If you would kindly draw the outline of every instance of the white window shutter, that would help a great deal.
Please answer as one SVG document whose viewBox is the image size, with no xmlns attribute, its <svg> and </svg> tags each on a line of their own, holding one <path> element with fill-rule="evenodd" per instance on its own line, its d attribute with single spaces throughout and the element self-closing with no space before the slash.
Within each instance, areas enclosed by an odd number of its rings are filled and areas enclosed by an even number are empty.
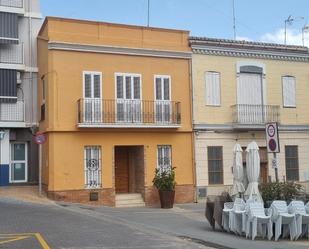
<svg viewBox="0 0 309 249">
<path fill-rule="evenodd" d="M 216 72 L 206 72 L 206 104 L 209 105 L 216 106 L 220 106 L 221 102 L 220 75 L 220 74 Z"/>
<path fill-rule="evenodd" d="M 93 77 L 93 86 L 94 96 L 92 97 L 96 98 L 100 98 L 101 96 L 101 75 L 97 74 L 94 74 Z"/>
<path fill-rule="evenodd" d="M 92 98 L 92 94 L 91 79 L 91 74 L 84 74 L 84 97 L 87 98 Z"/>
<path fill-rule="evenodd" d="M 283 106 L 286 107 L 295 107 L 296 105 L 296 86 L 295 77 L 288 76 L 284 76 L 283 78 L 282 76 L 283 95 Z"/>
</svg>

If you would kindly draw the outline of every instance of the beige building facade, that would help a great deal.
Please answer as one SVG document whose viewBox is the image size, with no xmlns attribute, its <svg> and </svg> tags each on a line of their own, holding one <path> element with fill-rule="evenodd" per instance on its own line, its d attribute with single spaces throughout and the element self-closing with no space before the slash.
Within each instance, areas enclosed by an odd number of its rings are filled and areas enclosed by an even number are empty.
<svg viewBox="0 0 309 249">
<path fill-rule="evenodd" d="M 193 122 L 194 126 L 197 193 L 199 199 L 203 199 L 208 195 L 219 194 L 224 190 L 228 191 L 233 182 L 232 166 L 233 162 L 233 148 L 236 142 L 240 144 L 244 150 L 251 141 L 256 141 L 259 147 L 261 162 L 260 182 L 275 181 L 275 174 L 272 165 L 273 154 L 267 154 L 265 128 L 265 124 L 269 122 L 277 122 L 279 129 L 280 152 L 277 156 L 279 163 L 278 173 L 280 181 L 288 180 L 301 182 L 308 185 L 309 177 L 309 82 L 309 57 L 308 48 L 273 44 L 191 37 L 190 42 L 193 51 L 192 66 L 193 88 Z M 246 167 L 244 151 L 243 160 Z"/>
</svg>

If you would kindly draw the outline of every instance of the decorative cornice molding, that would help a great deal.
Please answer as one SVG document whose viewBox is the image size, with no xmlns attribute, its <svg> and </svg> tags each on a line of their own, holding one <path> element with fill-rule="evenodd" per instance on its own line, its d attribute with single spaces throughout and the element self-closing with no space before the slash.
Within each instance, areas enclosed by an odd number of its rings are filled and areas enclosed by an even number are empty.
<svg viewBox="0 0 309 249">
<path fill-rule="evenodd" d="M 243 49 L 223 47 L 208 46 L 196 45 L 192 45 L 192 48 L 193 54 L 197 54 L 210 55 L 219 56 L 238 57 L 253 58 L 260 59 L 281 60 L 303 62 L 309 62 L 309 53 L 305 54 L 299 53 L 284 52 L 266 51 L 250 49 Z"/>
<path fill-rule="evenodd" d="M 260 125 L 240 124 L 196 124 L 193 126 L 193 130 L 196 131 L 242 131 L 246 130 L 250 131 L 255 130 L 263 130 L 265 129 L 265 125 L 261 124 Z M 309 132 L 309 124 L 307 125 L 280 125 L 280 123 L 278 127 L 280 132 L 281 131 L 302 132 Z"/>
<path fill-rule="evenodd" d="M 48 50 L 61 50 L 72 51 L 85 52 L 98 53 L 119 54 L 126 55 L 145 56 L 156 57 L 173 58 L 188 59 L 192 58 L 192 52 L 175 51 L 163 50 L 150 49 L 134 48 L 122 47 L 110 46 L 98 45 L 88 44 L 68 43 L 64 42 L 50 41 L 48 44 Z"/>
</svg>

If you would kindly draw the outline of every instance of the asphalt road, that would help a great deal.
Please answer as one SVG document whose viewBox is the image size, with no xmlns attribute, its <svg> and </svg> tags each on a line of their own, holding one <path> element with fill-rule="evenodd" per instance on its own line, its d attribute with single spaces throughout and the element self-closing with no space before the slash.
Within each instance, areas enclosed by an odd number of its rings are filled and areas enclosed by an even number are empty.
<svg viewBox="0 0 309 249">
<path fill-rule="evenodd" d="M 40 205 L 10 200 L 1 198 L 0 203 L 0 248 L 15 249 L 57 248 L 62 249 L 112 249 L 120 248 L 153 249 L 160 248 L 179 249 L 217 248 L 226 249 L 262 249 L 309 249 L 309 240 L 305 239 L 294 242 L 287 240 L 280 240 L 279 242 L 260 240 L 253 241 L 230 234 L 211 230 L 204 217 L 204 204 L 179 205 L 170 210 L 146 208 L 137 208 L 121 209 L 102 207 L 94 207 L 82 205 L 59 204 L 55 205 Z"/>
<path fill-rule="evenodd" d="M 116 219 L 92 213 L 91 209 L 84 209 L 70 210 L 70 207 L 66 207 L 54 205 L 42 205 L 19 202 L 19 201 L 0 199 L 0 248 L 11 249 L 33 249 L 40 248 L 47 249 L 51 248 L 72 249 L 88 249 L 141 248 L 149 248 L 149 249 L 162 248 L 179 249 L 208 248 L 200 244 L 188 240 L 149 229 L 142 229 L 132 223 L 125 223 Z"/>
</svg>

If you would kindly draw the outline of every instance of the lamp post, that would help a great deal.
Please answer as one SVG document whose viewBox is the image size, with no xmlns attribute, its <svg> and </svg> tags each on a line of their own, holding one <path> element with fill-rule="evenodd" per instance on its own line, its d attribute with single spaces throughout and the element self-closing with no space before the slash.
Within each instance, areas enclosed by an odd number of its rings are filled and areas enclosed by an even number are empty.
<svg viewBox="0 0 309 249">
<path fill-rule="evenodd" d="M 292 25 L 294 21 L 301 20 L 305 19 L 303 18 L 305 17 L 297 17 L 293 18 L 292 15 L 289 15 L 287 19 L 283 22 L 285 22 L 284 39 L 284 44 L 287 45 L 287 25 Z"/>
<path fill-rule="evenodd" d="M 305 32 L 309 32 L 309 25 L 305 24 L 302 29 L 302 43 L 304 47 L 305 45 L 305 36 L 304 38 L 305 34 L 304 36 Z"/>
</svg>

